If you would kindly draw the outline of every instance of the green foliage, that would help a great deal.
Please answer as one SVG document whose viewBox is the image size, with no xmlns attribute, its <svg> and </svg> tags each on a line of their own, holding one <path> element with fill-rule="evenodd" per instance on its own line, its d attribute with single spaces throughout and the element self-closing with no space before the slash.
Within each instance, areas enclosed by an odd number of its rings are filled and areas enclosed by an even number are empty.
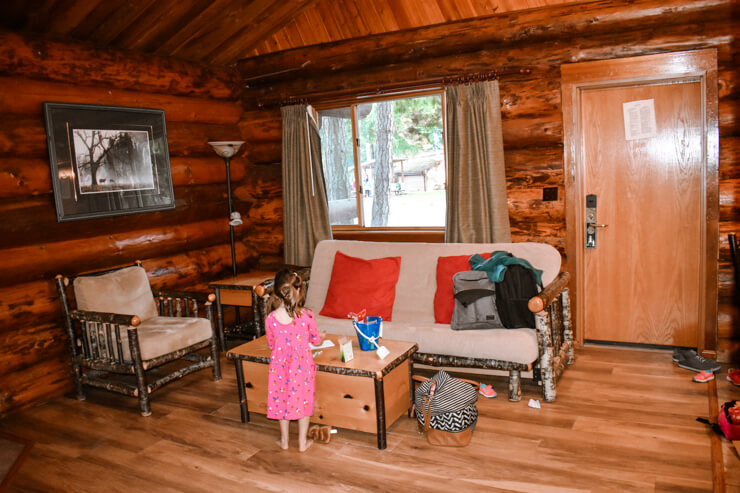
<svg viewBox="0 0 740 493">
<path fill-rule="evenodd" d="M 424 151 L 442 148 L 442 108 L 440 95 L 428 96 L 394 100 L 394 127 L 393 150 L 394 158 L 409 157 Z M 359 121 L 360 153 L 360 161 L 364 162 L 371 159 L 377 136 L 377 112 L 375 103 L 358 104 L 358 108 L 371 106 L 371 111 Z"/>
</svg>

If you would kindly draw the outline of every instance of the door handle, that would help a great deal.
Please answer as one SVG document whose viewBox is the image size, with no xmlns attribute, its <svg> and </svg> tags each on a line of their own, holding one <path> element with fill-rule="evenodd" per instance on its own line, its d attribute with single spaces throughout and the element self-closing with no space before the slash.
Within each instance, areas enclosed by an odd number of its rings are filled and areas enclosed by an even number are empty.
<svg viewBox="0 0 740 493">
<path fill-rule="evenodd" d="M 585 224 L 586 228 L 585 235 L 586 239 L 585 244 L 585 249 L 596 249 L 596 234 L 597 228 L 608 228 L 608 224 L 598 224 L 596 219 L 597 205 L 597 196 L 594 194 L 590 194 L 586 196 L 586 222 Z"/>
</svg>

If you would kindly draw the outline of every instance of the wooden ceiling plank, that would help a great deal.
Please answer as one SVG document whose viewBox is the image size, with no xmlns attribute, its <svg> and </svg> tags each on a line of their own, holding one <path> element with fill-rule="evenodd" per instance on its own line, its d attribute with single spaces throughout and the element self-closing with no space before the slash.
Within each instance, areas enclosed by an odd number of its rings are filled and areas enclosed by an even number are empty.
<svg viewBox="0 0 740 493">
<path fill-rule="evenodd" d="M 328 71 L 344 71 L 366 66 L 413 60 L 421 55 L 425 57 L 442 56 L 471 50 L 471 46 L 500 46 L 513 43 L 529 42 L 561 36 L 586 36 L 614 26 L 658 25 L 686 15 L 702 18 L 714 16 L 720 7 L 726 7 L 726 0 L 676 0 L 667 5 L 663 0 L 635 0 L 630 9 L 624 9 L 622 5 L 608 1 L 565 4 L 561 6 L 548 8 L 548 15 L 555 19 L 549 24 L 542 24 L 540 9 L 513 12 L 444 24 L 331 43 L 318 47 L 309 47 L 263 56 L 257 59 L 240 61 L 237 69 L 253 76 L 259 73 L 271 74 L 292 70 L 290 77 L 320 75 Z M 592 20 L 585 23 L 580 21 L 584 15 L 592 15 Z"/>
<path fill-rule="evenodd" d="M 335 18 L 337 23 L 341 26 L 342 30 L 343 36 L 347 38 L 352 38 L 362 36 L 363 32 L 360 25 L 357 21 L 357 18 L 353 16 L 351 12 L 349 12 L 344 3 L 340 6 L 336 5 L 333 10 L 333 15 Z"/>
<path fill-rule="evenodd" d="M 155 53 L 166 56 L 172 56 L 176 54 L 187 44 L 195 38 L 200 37 L 204 31 L 212 29 L 217 24 L 219 19 L 229 12 L 229 8 L 231 4 L 231 0 L 211 0 L 208 6 L 191 18 L 174 33 L 168 39 L 164 39 L 161 45 L 155 49 Z"/>
<path fill-rule="evenodd" d="M 381 32 L 390 32 L 400 30 L 401 28 L 398 23 L 389 4 L 389 0 L 376 0 L 375 5 L 376 10 L 383 23 L 383 28 Z M 391 3 L 397 0 L 391 0 Z"/>
<path fill-rule="evenodd" d="M 328 31 L 326 24 L 323 18 L 321 18 L 318 11 L 314 5 L 312 7 L 305 10 L 296 21 L 297 24 L 301 30 L 312 30 L 317 36 L 321 43 L 329 42 L 333 39 Z"/>
<path fill-rule="evenodd" d="M 211 4 L 213 0 L 192 0 L 185 2 L 181 0 L 158 0 L 147 10 L 146 15 L 141 17 L 128 29 L 118 34 L 111 42 L 115 46 L 124 49 L 138 50 L 146 52 L 152 52 L 177 32 L 193 18 L 197 16 Z"/>
<path fill-rule="evenodd" d="M 88 39 L 93 41 L 99 45 L 109 45 L 118 35 L 135 27 L 140 20 L 150 15 L 151 8 L 158 0 L 140 0 L 136 2 L 129 2 L 119 5 L 117 9 L 113 12 L 91 32 Z"/>
<path fill-rule="evenodd" d="M 419 27 L 423 25 L 429 25 L 443 23 L 444 21 L 444 17 L 441 12 L 437 3 L 436 0 L 424 0 L 424 8 L 420 9 L 422 22 L 415 27 Z"/>
<path fill-rule="evenodd" d="M 265 3 L 265 9 L 249 19 L 247 23 L 239 25 L 237 31 L 230 35 L 226 36 L 224 40 L 208 53 L 208 57 L 213 63 L 222 64 L 233 64 L 246 52 L 251 50 L 263 39 L 281 30 L 306 9 L 312 6 L 318 0 L 269 0 L 270 4 Z M 289 42 L 292 34 L 286 33 L 285 37 Z"/>
<path fill-rule="evenodd" d="M 368 35 L 380 34 L 386 32 L 387 28 L 381 15 L 377 9 L 375 3 L 365 4 L 363 9 L 361 10 L 362 14 L 366 21 L 366 25 L 368 29 Z"/>
<path fill-rule="evenodd" d="M 69 32 L 69 36 L 79 40 L 91 40 L 92 33 L 97 29 L 99 25 L 103 23 L 113 15 L 121 2 L 126 0 L 112 1 L 103 0 L 96 5 L 97 6 Z"/>
<path fill-rule="evenodd" d="M 317 14 L 322 20 L 325 27 L 332 39 L 342 39 L 342 31 L 334 15 L 331 6 L 335 3 L 331 1 L 321 1 L 314 6 L 311 10 L 315 10 Z"/>
<path fill-rule="evenodd" d="M 303 46 L 309 44 L 318 44 L 315 37 L 311 35 L 307 35 L 305 39 L 302 36 L 294 21 L 289 22 L 280 30 L 285 32 L 289 40 L 290 44 L 294 47 L 299 46 Z"/>
<path fill-rule="evenodd" d="M 45 31 L 49 17 L 48 13 L 50 9 L 54 4 L 54 0 L 3 0 L 0 4 L 0 25 L 7 29 L 17 30 L 38 31 Z"/>
<path fill-rule="evenodd" d="M 341 10 L 348 26 L 351 28 L 351 37 L 357 37 L 366 35 L 367 30 L 362 19 L 362 17 L 355 1 L 351 0 L 345 0 Z"/>
<path fill-rule="evenodd" d="M 461 14 L 458 7 L 458 2 L 454 0 L 437 0 L 438 7 L 442 14 L 446 22 L 456 21 L 462 18 Z"/>
<path fill-rule="evenodd" d="M 46 20 L 47 24 L 42 32 L 61 35 L 68 35 L 94 11 L 98 4 L 98 1 L 84 0 L 79 0 L 70 2 L 60 1 L 53 5 L 49 12 L 49 16 Z"/>
<path fill-rule="evenodd" d="M 418 13 L 414 7 L 421 8 L 421 5 L 412 6 L 408 4 L 411 2 L 396 1 L 392 1 L 387 5 L 397 24 L 399 29 L 409 29 L 420 26 L 420 21 L 416 18 Z"/>
<path fill-rule="evenodd" d="M 217 18 L 208 23 L 199 25 L 199 32 L 178 49 L 180 56 L 192 59 L 208 60 L 215 55 L 223 57 L 224 47 L 237 42 L 240 43 L 248 39 L 256 41 L 257 37 L 256 30 L 263 34 L 273 32 L 280 29 L 264 28 L 264 24 L 278 23 L 280 28 L 285 27 L 281 13 L 286 9 L 297 5 L 307 0 L 254 0 L 244 3 L 237 0 L 231 0 L 226 10 L 220 13 Z"/>
</svg>

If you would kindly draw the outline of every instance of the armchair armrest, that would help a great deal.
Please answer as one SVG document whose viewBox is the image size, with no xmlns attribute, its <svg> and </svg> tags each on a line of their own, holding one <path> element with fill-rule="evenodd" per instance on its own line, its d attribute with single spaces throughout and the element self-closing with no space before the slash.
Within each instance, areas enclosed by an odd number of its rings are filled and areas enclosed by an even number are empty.
<svg viewBox="0 0 740 493">
<path fill-rule="evenodd" d="M 530 299 L 528 303 L 528 307 L 531 312 L 536 313 L 542 312 L 545 308 L 549 306 L 552 302 L 567 286 L 571 275 L 566 271 L 561 273 L 538 294 Z"/>
<path fill-rule="evenodd" d="M 136 327 L 141 324 L 141 319 L 135 315 L 129 315 L 100 312 L 77 310 L 73 310 L 69 312 L 70 318 L 82 322 L 91 322 L 106 323 Z"/>
</svg>

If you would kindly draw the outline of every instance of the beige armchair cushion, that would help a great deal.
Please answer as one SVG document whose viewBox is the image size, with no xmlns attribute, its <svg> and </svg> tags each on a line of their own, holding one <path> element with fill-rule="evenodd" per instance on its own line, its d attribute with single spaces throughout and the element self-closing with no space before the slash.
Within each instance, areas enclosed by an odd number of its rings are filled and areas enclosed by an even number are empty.
<svg viewBox="0 0 740 493">
<path fill-rule="evenodd" d="M 208 339 L 212 336 L 211 322 L 207 318 L 184 317 L 165 317 L 157 316 L 145 320 L 138 328 L 138 334 L 142 360 L 149 360 L 178 350 Z M 131 359 L 126 327 L 121 327 L 124 360 L 130 361 Z"/>
<path fill-rule="evenodd" d="M 74 280 L 74 291 L 78 309 L 82 310 L 138 316 L 142 322 L 138 327 L 139 343 L 142 360 L 149 360 L 178 350 L 208 339 L 212 336 L 212 327 L 209 319 L 190 317 L 163 317 L 158 315 L 154 299 L 145 270 L 140 267 L 134 266 L 98 276 L 79 277 Z M 127 326 L 121 326 L 120 333 L 124 360 L 131 361 Z"/>
<path fill-rule="evenodd" d="M 77 306 L 79 310 L 112 313 L 137 316 L 143 321 L 158 315 L 153 296 L 146 272 L 142 267 L 133 266 L 98 276 L 79 277 L 74 280 L 74 289 Z"/>
</svg>

